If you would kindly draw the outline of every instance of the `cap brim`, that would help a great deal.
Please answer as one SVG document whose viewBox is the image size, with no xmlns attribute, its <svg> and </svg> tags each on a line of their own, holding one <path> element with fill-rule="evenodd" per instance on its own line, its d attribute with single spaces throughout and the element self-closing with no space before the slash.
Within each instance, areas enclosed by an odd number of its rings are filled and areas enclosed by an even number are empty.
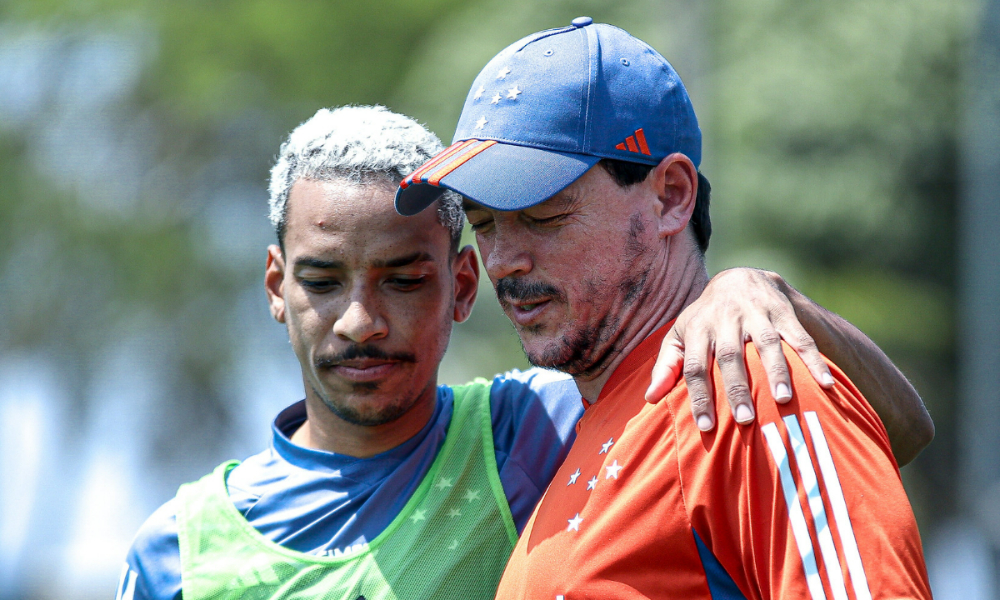
<svg viewBox="0 0 1000 600">
<path fill-rule="evenodd" d="M 580 154 L 550 151 L 498 142 L 492 144 L 460 164 L 433 184 L 425 182 L 433 178 L 436 171 L 449 168 L 452 159 L 443 161 L 419 180 L 397 190 L 395 202 L 397 212 L 407 216 L 417 214 L 439 198 L 446 187 L 482 205 L 498 210 L 509 211 L 525 209 L 545 201 L 572 183 L 599 161 L 600 157 Z"/>
</svg>

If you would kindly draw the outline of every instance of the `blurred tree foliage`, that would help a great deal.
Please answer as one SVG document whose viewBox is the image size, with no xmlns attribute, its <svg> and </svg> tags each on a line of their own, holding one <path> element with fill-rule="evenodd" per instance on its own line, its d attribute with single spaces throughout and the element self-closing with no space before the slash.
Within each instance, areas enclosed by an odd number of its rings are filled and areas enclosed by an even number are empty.
<svg viewBox="0 0 1000 600">
<path fill-rule="evenodd" d="M 959 191 L 957 157 L 962 49 L 973 14 L 973 3 L 926 0 L 871 3 L 849 0 L 820 4 L 788 1 L 748 2 L 714 2 L 708 31 L 712 41 L 712 121 L 708 126 L 708 170 L 717 200 L 714 211 L 720 234 L 713 259 L 716 266 L 750 264 L 775 267 L 810 296 L 858 325 L 888 352 L 922 393 L 939 429 L 936 443 L 908 473 L 911 491 L 951 488 L 955 357 L 954 349 L 955 219 Z M 914 494 L 922 522 L 953 508 L 950 494 Z"/>
<path fill-rule="evenodd" d="M 266 242 L 266 172 L 284 134 L 320 107 L 351 103 L 382 103 L 427 122 L 447 143 L 469 85 L 481 66 L 502 47 L 535 30 L 564 25 L 580 13 L 620 25 L 650 42 L 673 62 L 690 87 L 706 134 L 704 171 L 713 183 L 715 232 L 709 259 L 715 269 L 738 264 L 775 268 L 821 303 L 854 321 L 880 343 L 918 384 L 939 426 L 939 440 L 911 472 L 911 490 L 944 489 L 949 481 L 954 360 L 954 229 L 959 67 L 973 0 L 860 1 L 720 0 L 705 3 L 494 0 L 382 0 L 377 2 L 232 0 L 158 2 L 33 0 L 0 4 L 6 59 L 24 59 L 41 38 L 58 66 L 46 79 L 31 119 L 0 116 L 0 278 L 0 352 L 38 351 L 56 357 L 76 395 L 78 415 L 88 412 L 90 376 L 105 350 L 138 331 L 157 339 L 145 360 L 150 368 L 166 362 L 173 379 L 164 392 L 148 460 L 191 478 L 219 459 L 239 403 L 225 387 L 237 349 L 254 330 L 240 320 L 268 321 L 259 282 Z M 458 328 L 443 378 L 450 381 L 523 363 L 517 343 L 485 287 L 472 323 Z M 88 74 L 74 89 L 62 78 L 95 39 L 135 56 L 136 79 L 66 124 L 66 108 L 80 105 L 105 78 L 126 77 L 128 65 Z M 260 299 L 249 312 L 239 312 L 244 293 Z M 948 495 L 934 494 L 934 510 L 947 508 Z M 84 162 L 76 167 L 61 164 L 63 152 Z"/>
</svg>

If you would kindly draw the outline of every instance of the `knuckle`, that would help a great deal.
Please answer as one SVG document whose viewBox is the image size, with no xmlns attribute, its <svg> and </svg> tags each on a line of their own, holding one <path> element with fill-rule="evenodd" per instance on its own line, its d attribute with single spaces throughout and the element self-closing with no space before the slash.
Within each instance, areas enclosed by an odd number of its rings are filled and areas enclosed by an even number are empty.
<svg viewBox="0 0 1000 600">
<path fill-rule="evenodd" d="M 728 365 L 743 361 L 742 360 L 743 356 L 742 349 L 734 344 L 725 343 L 727 344 L 722 344 L 717 347 L 716 358 L 720 365 Z"/>
<path fill-rule="evenodd" d="M 779 346 L 782 338 L 778 331 L 769 327 L 764 329 L 758 334 L 757 339 L 758 343 L 763 346 Z"/>
<path fill-rule="evenodd" d="M 702 414 L 710 412 L 711 404 L 707 394 L 703 393 L 694 393 L 690 394 L 690 398 L 693 414 Z"/>
<path fill-rule="evenodd" d="M 813 351 L 818 349 L 815 341 L 809 334 L 804 331 L 802 331 L 794 337 L 797 348 L 802 350 Z"/>
<path fill-rule="evenodd" d="M 706 375 L 706 369 L 705 364 L 696 359 L 690 358 L 685 361 L 683 371 L 685 378 L 689 379 L 693 378 L 698 379 L 704 379 Z"/>
<path fill-rule="evenodd" d="M 742 383 L 733 384 L 727 385 L 726 389 L 727 397 L 732 401 L 739 403 L 739 402 L 749 398 L 749 389 L 747 385 Z"/>
</svg>

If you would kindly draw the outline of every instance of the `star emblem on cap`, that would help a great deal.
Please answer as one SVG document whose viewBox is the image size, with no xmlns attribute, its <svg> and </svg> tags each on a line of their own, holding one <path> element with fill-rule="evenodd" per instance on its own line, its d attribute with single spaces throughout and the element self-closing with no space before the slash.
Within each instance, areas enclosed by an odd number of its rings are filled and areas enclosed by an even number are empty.
<svg viewBox="0 0 1000 600">
<path fill-rule="evenodd" d="M 475 129 L 480 130 L 484 128 L 488 121 L 487 120 L 484 116 L 482 116 L 477 120 Z"/>
<path fill-rule="evenodd" d="M 491 104 L 498 104 L 501 99 L 501 95 L 498 91 L 492 98 L 491 100 Z"/>
<path fill-rule="evenodd" d="M 497 75 L 496 79 L 501 80 L 505 79 L 507 75 L 511 73 L 511 69 L 507 66 L 503 66 L 499 71 Z"/>
<path fill-rule="evenodd" d="M 485 89 L 483 85 L 481 85 L 477 90 L 473 97 L 474 99 L 475 100 L 479 100 L 485 91 Z"/>
<path fill-rule="evenodd" d="M 574 518 L 568 520 L 568 524 L 567 531 L 579 531 L 579 527 L 584 519 L 580 517 L 580 513 L 577 513 Z"/>
<path fill-rule="evenodd" d="M 516 85 L 507 91 L 507 99 L 513 100 L 517 100 L 517 96 L 523 92 L 518 88 L 520 87 Z"/>
<path fill-rule="evenodd" d="M 617 460 L 615 460 L 612 465 L 605 467 L 606 471 L 606 479 L 615 478 L 613 479 L 618 479 L 618 475 L 623 466 L 619 465 Z"/>
</svg>

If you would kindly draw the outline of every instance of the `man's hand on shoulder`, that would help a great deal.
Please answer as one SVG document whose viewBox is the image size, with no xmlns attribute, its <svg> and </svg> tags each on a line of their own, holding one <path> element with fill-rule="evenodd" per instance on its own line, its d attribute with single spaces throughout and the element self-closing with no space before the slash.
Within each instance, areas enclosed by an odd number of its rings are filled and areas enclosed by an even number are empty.
<svg viewBox="0 0 1000 600">
<path fill-rule="evenodd" d="M 707 285 L 701 296 L 681 313 L 663 341 L 646 397 L 649 402 L 658 402 L 684 375 L 692 404 L 692 413 L 700 430 L 707 431 L 714 427 L 717 419 L 713 401 L 712 360 L 718 363 L 730 408 L 737 422 L 745 424 L 754 420 L 754 407 L 749 390 L 744 355 L 745 343 L 752 341 L 760 356 L 773 398 L 780 404 L 791 399 L 789 372 L 781 347 L 782 340 L 796 352 L 820 387 L 830 389 L 834 384 L 834 379 L 822 355 L 827 356 L 851 379 L 880 417 L 889 435 L 897 462 L 905 466 L 933 439 L 934 426 L 916 390 L 874 342 L 845 320 L 821 307 L 793 288 L 776 273 L 751 268 L 735 268 L 718 273 Z"/>
<path fill-rule="evenodd" d="M 713 357 L 718 362 L 731 411 L 738 422 L 747 424 L 755 418 L 744 361 L 744 344 L 753 340 L 766 371 L 772 395 L 777 402 L 784 403 L 791 399 L 790 375 L 781 347 L 782 339 L 797 352 L 818 383 L 827 389 L 834 385 L 834 380 L 813 339 L 798 320 L 792 303 L 775 282 L 776 274 L 754 269 L 738 268 L 724 271 L 713 278 L 699 298 L 681 313 L 663 341 L 646 397 L 652 403 L 663 397 L 683 375 L 686 380 L 695 420 L 702 431 L 712 430 L 716 423 L 711 372 Z"/>
</svg>

